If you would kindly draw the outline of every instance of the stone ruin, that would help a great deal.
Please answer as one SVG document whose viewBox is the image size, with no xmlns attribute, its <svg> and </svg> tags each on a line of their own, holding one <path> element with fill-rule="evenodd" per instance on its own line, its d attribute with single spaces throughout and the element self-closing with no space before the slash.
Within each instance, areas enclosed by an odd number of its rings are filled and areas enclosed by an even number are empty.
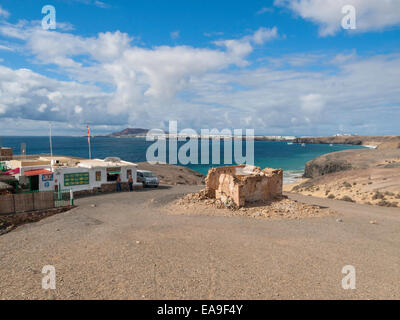
<svg viewBox="0 0 400 320">
<path fill-rule="evenodd" d="M 236 207 L 243 207 L 247 202 L 268 201 L 282 196 L 283 178 L 283 171 L 280 169 L 273 169 L 267 168 L 262 170 L 258 167 L 252 166 L 241 165 L 235 166 L 217 167 L 210 170 L 206 178 L 206 187 L 203 194 L 208 198 L 221 200 L 224 203 L 233 202 Z"/>
</svg>

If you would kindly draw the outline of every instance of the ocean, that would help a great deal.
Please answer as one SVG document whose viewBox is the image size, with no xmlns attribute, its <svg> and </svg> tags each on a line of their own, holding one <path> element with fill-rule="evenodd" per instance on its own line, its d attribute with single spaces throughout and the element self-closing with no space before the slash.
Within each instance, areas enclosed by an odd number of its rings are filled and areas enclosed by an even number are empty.
<svg viewBox="0 0 400 320">
<path fill-rule="evenodd" d="M 292 183 L 303 174 L 304 168 L 306 163 L 314 158 L 324 154 L 349 149 L 364 148 L 359 146 L 318 144 L 308 144 L 304 147 L 299 144 L 288 145 L 288 142 L 254 141 L 254 151 L 255 165 L 263 168 L 267 167 L 276 168 L 280 168 L 284 170 L 284 183 Z M 91 139 L 92 158 L 98 158 L 102 159 L 111 156 L 118 157 L 126 161 L 135 162 L 142 162 L 146 161 L 146 150 L 154 142 L 148 142 L 143 138 L 124 138 L 96 137 Z M 49 137 L 28 137 L 30 136 L 16 137 L 7 136 L 2 138 L 2 143 L 3 147 L 12 147 L 14 154 L 21 154 L 21 143 L 26 143 L 26 154 L 50 154 Z M 56 136 L 52 138 L 53 154 L 88 158 L 88 143 L 86 137 L 66 137 Z M 211 167 L 216 165 L 189 164 L 185 166 L 202 173 L 206 174 Z M 221 157 L 223 158 L 224 143 L 221 140 Z M 178 142 L 178 148 L 184 144 L 186 142 Z M 245 148 L 243 145 L 243 154 L 245 154 Z"/>
</svg>

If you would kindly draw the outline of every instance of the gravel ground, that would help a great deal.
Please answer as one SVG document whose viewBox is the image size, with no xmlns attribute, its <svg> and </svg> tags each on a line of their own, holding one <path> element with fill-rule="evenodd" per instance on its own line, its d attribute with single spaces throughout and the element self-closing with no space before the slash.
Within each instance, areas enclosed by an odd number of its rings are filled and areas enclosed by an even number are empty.
<svg viewBox="0 0 400 320">
<path fill-rule="evenodd" d="M 185 186 L 173 186 L 128 193 L 112 194 L 78 199 L 78 208 L 19 228 L 0 237 L 0 299 L 362 299 L 400 299 L 400 210 L 289 194 L 292 199 L 329 208 L 340 213 L 340 217 L 329 216 L 295 220 L 259 219 L 203 215 L 168 214 L 164 207 L 186 193 L 197 191 L 203 187 Z M 56 290 L 45 291 L 41 288 L 42 268 L 46 265 L 53 265 L 56 270 Z M 354 265 L 357 274 L 356 290 L 343 290 L 341 286 L 343 275 L 340 270 L 346 265 Z"/>
<path fill-rule="evenodd" d="M 228 203 L 224 204 L 221 200 L 215 199 L 210 199 L 204 196 L 204 192 L 196 192 L 174 201 L 168 206 L 166 206 L 166 210 L 173 214 L 198 214 L 218 216 L 239 216 L 260 219 L 298 219 L 318 217 L 330 215 L 337 215 L 339 214 L 325 207 L 309 205 L 296 201 L 282 197 L 273 201 L 260 201 L 249 204 L 242 208 L 238 208 L 232 203 Z"/>
</svg>

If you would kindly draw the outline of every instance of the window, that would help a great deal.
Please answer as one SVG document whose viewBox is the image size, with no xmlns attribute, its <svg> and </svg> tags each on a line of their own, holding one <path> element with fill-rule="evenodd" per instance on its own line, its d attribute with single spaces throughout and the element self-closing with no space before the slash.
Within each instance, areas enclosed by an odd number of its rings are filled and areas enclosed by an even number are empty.
<svg viewBox="0 0 400 320">
<path fill-rule="evenodd" d="M 113 182 L 117 181 L 117 180 L 121 173 L 121 168 L 119 167 L 115 167 L 117 168 L 107 168 L 107 181 L 109 182 Z"/>
<path fill-rule="evenodd" d="M 156 177 L 154 173 L 152 172 L 144 172 L 143 175 L 145 177 Z"/>
<path fill-rule="evenodd" d="M 96 174 L 96 181 L 101 181 L 101 171 L 97 171 Z"/>
<path fill-rule="evenodd" d="M 132 177 L 132 171 L 133 170 L 129 169 L 127 171 L 127 178 L 128 180 L 131 175 Z"/>
</svg>

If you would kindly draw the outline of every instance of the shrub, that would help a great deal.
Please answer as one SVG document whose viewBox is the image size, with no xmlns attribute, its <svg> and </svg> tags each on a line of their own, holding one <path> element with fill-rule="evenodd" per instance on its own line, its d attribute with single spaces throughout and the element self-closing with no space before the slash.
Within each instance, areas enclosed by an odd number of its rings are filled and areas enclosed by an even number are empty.
<svg viewBox="0 0 400 320">
<path fill-rule="evenodd" d="M 377 202 L 377 205 L 387 207 L 397 207 L 398 205 L 398 203 L 396 202 L 390 202 L 385 200 L 381 200 L 378 204 Z"/>
<path fill-rule="evenodd" d="M 348 196 L 344 196 L 344 198 L 343 196 L 341 200 L 344 201 L 350 202 L 354 202 L 354 200 Z"/>
<path fill-rule="evenodd" d="M 384 200 L 385 197 L 384 194 L 380 193 L 382 192 L 376 191 L 372 198 L 374 200 L 380 199 Z"/>
<path fill-rule="evenodd" d="M 351 184 L 346 181 L 343 183 L 343 186 L 347 188 L 351 188 L 353 186 Z"/>
</svg>

